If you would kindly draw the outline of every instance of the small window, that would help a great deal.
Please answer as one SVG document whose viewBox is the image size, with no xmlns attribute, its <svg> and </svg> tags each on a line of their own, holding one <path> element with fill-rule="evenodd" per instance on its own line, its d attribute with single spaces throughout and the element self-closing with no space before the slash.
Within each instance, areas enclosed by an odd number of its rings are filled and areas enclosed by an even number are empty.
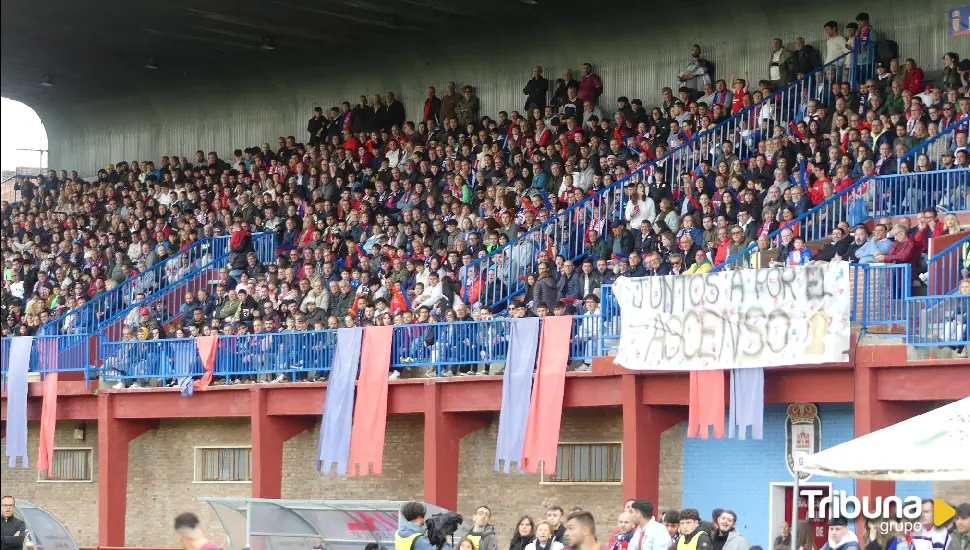
<svg viewBox="0 0 970 550">
<path fill-rule="evenodd" d="M 556 473 L 550 477 L 543 476 L 542 483 L 612 484 L 618 484 L 622 482 L 622 443 L 561 443 L 558 447 Z"/>
<path fill-rule="evenodd" d="M 92 467 L 93 457 L 93 448 L 55 448 L 53 452 L 53 459 L 50 476 L 47 471 L 38 471 L 38 481 L 47 482 L 93 482 L 93 471 Z"/>
<path fill-rule="evenodd" d="M 195 481 L 203 483 L 226 482 L 246 483 L 252 481 L 252 447 L 207 447 L 196 449 Z"/>
</svg>

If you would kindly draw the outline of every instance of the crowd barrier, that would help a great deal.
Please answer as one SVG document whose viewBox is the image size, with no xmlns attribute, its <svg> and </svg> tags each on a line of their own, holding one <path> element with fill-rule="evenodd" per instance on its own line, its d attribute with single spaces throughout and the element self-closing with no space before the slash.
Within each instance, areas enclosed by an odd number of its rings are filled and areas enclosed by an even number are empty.
<svg viewBox="0 0 970 550">
<path fill-rule="evenodd" d="M 959 349 L 970 345 L 970 335 L 967 330 L 970 323 L 970 295 L 949 295 L 930 297 L 913 297 L 906 301 L 907 326 L 906 339 L 907 344 L 917 347 L 940 347 L 945 346 Z"/>
<path fill-rule="evenodd" d="M 872 202 L 868 219 L 873 219 L 885 216 L 895 216 L 916 213 L 926 209 L 933 209 L 939 212 L 954 212 L 970 210 L 968 195 L 970 191 L 970 167 L 954 170 L 943 170 L 879 176 L 874 181 L 873 196 L 878 199 Z"/>
<path fill-rule="evenodd" d="M 866 332 L 881 328 L 906 330 L 907 341 L 918 346 L 964 344 L 969 296 L 912 297 L 910 290 L 911 274 L 909 264 L 854 265 L 850 269 L 851 322 Z M 98 343 L 100 362 L 89 361 L 87 335 L 41 336 L 42 343 L 36 344 L 30 367 L 32 372 L 42 372 L 37 348 L 43 345 L 56 345 L 59 352 L 56 367 L 59 372 L 83 372 L 87 380 L 101 377 L 109 381 L 130 381 L 149 380 L 172 384 L 180 378 L 201 376 L 203 367 L 193 338 L 114 341 L 103 338 Z M 511 319 L 497 318 L 492 320 L 400 325 L 393 328 L 391 369 L 429 369 L 438 376 L 470 370 L 495 373 L 500 371 L 508 359 Z M 312 380 L 326 377 L 333 363 L 337 330 L 219 336 L 213 376 L 225 380 L 289 381 Z M 596 357 L 615 354 L 620 336 L 620 311 L 610 285 L 602 285 L 602 306 L 596 313 L 574 316 L 568 358 L 573 365 L 588 364 Z M 3 371 L 8 367 L 10 338 L 3 338 Z"/>
</svg>

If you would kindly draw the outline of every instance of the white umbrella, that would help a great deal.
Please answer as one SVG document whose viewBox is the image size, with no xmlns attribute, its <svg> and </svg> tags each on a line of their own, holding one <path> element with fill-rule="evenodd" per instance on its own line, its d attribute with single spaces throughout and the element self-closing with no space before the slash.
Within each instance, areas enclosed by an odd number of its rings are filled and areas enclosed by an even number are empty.
<svg viewBox="0 0 970 550">
<path fill-rule="evenodd" d="M 821 475 L 879 480 L 970 480 L 970 398 L 966 398 L 910 419 L 814 454 L 801 457 L 795 466 L 795 470 Z"/>
</svg>

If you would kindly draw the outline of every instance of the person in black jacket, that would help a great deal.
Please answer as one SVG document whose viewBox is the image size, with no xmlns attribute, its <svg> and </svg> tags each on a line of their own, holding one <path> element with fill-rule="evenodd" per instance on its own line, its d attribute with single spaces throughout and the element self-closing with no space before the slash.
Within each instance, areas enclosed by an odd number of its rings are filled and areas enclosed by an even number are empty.
<svg viewBox="0 0 970 550">
<path fill-rule="evenodd" d="M 847 254 L 848 248 L 852 241 L 845 238 L 844 230 L 837 227 L 832 230 L 832 239 L 830 243 L 825 244 L 821 250 L 814 258 L 817 261 L 825 262 L 834 261 L 836 257 L 845 258 Z"/>
<path fill-rule="evenodd" d="M 376 129 L 376 115 L 373 107 L 368 105 L 366 96 L 360 95 L 358 106 L 355 106 L 351 112 L 351 131 L 354 135 L 360 132 L 369 132 Z"/>
<path fill-rule="evenodd" d="M 530 113 L 532 109 L 537 108 L 544 112 L 547 102 L 547 97 L 549 89 L 549 81 L 542 76 L 542 70 L 540 66 L 536 65 L 533 69 L 533 76 L 527 83 L 523 90 L 523 94 L 527 96 L 525 104 L 525 110 Z"/>
<path fill-rule="evenodd" d="M 307 130 L 310 136 L 308 142 L 312 145 L 316 145 L 320 143 L 324 136 L 326 121 L 323 116 L 323 109 L 320 107 L 315 107 L 313 117 L 308 121 Z"/>
<path fill-rule="evenodd" d="M 401 102 L 397 101 L 393 92 L 387 92 L 385 98 L 386 116 L 382 130 L 386 132 L 390 132 L 391 128 L 396 125 L 399 129 L 403 129 L 406 118 L 405 108 Z"/>
<path fill-rule="evenodd" d="M 611 251 L 614 256 L 618 254 L 627 256 L 635 250 L 635 238 L 632 232 L 625 228 L 625 222 L 622 220 L 616 220 L 612 228 L 613 239 Z"/>
<path fill-rule="evenodd" d="M 816 68 L 822 65 L 821 59 L 815 48 L 811 45 L 806 44 L 805 39 L 801 37 L 797 37 L 795 43 L 796 49 L 792 52 L 793 62 L 797 73 L 808 74 Z"/>
<path fill-rule="evenodd" d="M 27 526 L 21 519 L 14 517 L 15 505 L 15 499 L 11 496 L 3 496 L 0 502 L 0 507 L 2 507 L 2 519 L 0 519 L 0 532 L 2 532 L 2 550 L 20 550 L 24 549 L 27 532 Z"/>
</svg>

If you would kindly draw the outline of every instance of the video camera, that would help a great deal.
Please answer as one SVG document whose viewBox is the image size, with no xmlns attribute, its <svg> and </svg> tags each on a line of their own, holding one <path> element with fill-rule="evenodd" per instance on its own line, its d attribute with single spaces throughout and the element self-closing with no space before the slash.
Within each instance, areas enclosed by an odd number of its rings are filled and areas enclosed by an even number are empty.
<svg viewBox="0 0 970 550">
<path fill-rule="evenodd" d="M 455 533 L 463 521 L 462 515 L 454 512 L 444 512 L 430 517 L 425 520 L 424 525 L 426 531 L 426 535 L 433 546 L 440 549 L 447 543 L 447 538 Z"/>
</svg>

